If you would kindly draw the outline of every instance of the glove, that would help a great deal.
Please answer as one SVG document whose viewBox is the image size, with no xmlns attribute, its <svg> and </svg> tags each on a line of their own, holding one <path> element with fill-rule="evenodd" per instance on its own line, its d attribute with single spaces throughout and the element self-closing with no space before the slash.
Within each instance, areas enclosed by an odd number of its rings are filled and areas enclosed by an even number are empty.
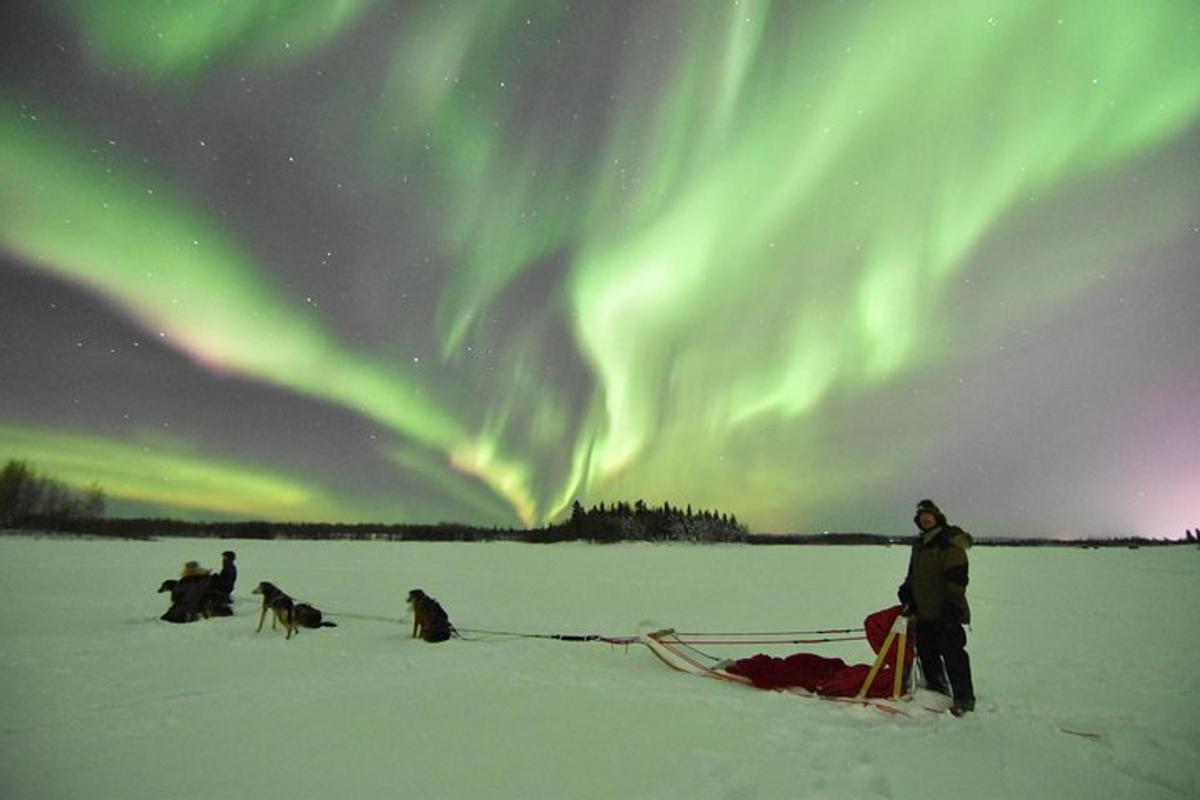
<svg viewBox="0 0 1200 800">
<path fill-rule="evenodd" d="M 915 603 L 912 591 L 908 582 L 907 581 L 898 588 L 897 596 L 900 602 L 903 606 L 911 608 Z"/>
</svg>

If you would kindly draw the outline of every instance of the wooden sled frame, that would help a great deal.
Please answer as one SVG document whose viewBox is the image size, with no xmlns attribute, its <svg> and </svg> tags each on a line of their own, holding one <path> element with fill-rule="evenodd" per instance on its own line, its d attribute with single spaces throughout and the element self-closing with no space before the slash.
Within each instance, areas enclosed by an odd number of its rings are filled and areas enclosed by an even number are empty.
<svg viewBox="0 0 1200 800">
<path fill-rule="evenodd" d="M 865 699 L 868 691 L 873 684 L 875 678 L 884 663 L 893 641 L 898 639 L 894 669 L 894 679 L 890 700 L 896 700 L 903 696 L 905 667 L 909 621 L 909 617 L 900 614 L 895 619 L 876 658 L 856 697 L 860 700 Z"/>
<path fill-rule="evenodd" d="M 909 717 L 906 711 L 896 706 L 895 702 L 904 699 L 904 657 L 906 652 L 909 618 L 898 615 L 858 694 L 854 696 L 829 696 L 816 693 L 800 687 L 788 687 L 773 690 L 798 696 L 827 701 L 874 707 L 886 713 Z M 641 640 L 656 658 L 672 670 L 759 689 L 746 677 L 711 667 L 687 652 L 687 643 L 682 640 L 672 627 L 641 634 Z M 896 673 L 891 696 L 886 698 L 868 697 L 867 692 L 885 661 L 891 645 L 898 638 Z"/>
</svg>

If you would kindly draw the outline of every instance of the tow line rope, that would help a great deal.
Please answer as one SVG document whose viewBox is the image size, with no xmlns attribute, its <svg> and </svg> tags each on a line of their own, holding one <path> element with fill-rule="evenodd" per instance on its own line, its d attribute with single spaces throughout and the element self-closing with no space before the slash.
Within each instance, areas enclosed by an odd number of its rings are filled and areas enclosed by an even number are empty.
<svg viewBox="0 0 1200 800">
<path fill-rule="evenodd" d="M 627 645 L 639 643 L 641 638 L 637 636 L 613 636 L 598 634 L 554 634 L 505 631 L 456 627 L 460 637 L 467 641 L 481 641 L 487 638 L 502 637 L 511 638 L 548 640 L 572 642 L 600 642 L 612 645 Z M 461 634 L 472 634 L 484 638 L 470 638 Z"/>
<path fill-rule="evenodd" d="M 675 632 L 675 638 L 678 643 L 713 661 L 721 659 L 702 652 L 697 646 L 746 645 L 802 645 L 865 640 L 864 628 L 831 628 L 781 631 L 761 631 Z M 493 638 L 536 639 L 569 642 L 597 642 L 627 646 L 642 642 L 641 636 L 618 636 L 598 634 L 535 633 L 497 630 L 464 628 L 455 626 L 454 631 L 463 641 L 482 641 Z M 406 621 L 395 617 L 328 610 L 327 616 L 400 624 Z"/>
<path fill-rule="evenodd" d="M 773 645 L 792 644 L 816 644 L 836 642 L 861 641 L 867 640 L 865 636 L 849 636 L 797 639 L 760 639 L 726 640 L 684 639 L 679 637 L 687 634 L 674 634 L 676 644 L 714 662 L 723 660 L 719 657 L 705 652 L 696 645 L 734 645 L 757 644 Z"/>
<path fill-rule="evenodd" d="M 675 633 L 675 640 L 680 644 L 714 661 L 721 660 L 700 651 L 697 646 L 741 645 L 803 645 L 866 640 L 865 634 L 847 635 L 813 636 L 802 638 L 780 638 L 786 635 L 806 633 L 853 634 L 864 629 L 823 629 L 807 631 L 686 633 Z M 455 627 L 460 638 L 469 641 L 481 641 L 492 638 L 537 639 L 570 642 L 600 642 L 612 645 L 630 645 L 642 642 L 641 636 L 617 636 L 597 634 L 536 633 Z M 715 637 L 748 637 L 744 638 L 719 638 Z"/>
<path fill-rule="evenodd" d="M 689 634 L 676 634 L 677 639 L 686 644 L 709 645 L 735 645 L 758 644 L 814 644 L 834 642 L 857 641 L 862 641 L 866 639 L 864 635 L 848 636 L 835 636 L 815 638 L 804 638 L 792 639 L 774 638 L 752 639 L 722 639 L 688 638 Z"/>
<path fill-rule="evenodd" d="M 838 642 L 861 641 L 866 639 L 864 627 L 853 628 L 827 628 L 775 631 L 759 631 L 741 632 L 721 631 L 715 632 L 693 631 L 677 631 L 672 634 L 676 642 L 713 661 L 720 661 L 718 657 L 703 652 L 696 646 L 747 645 L 805 645 Z"/>
<path fill-rule="evenodd" d="M 394 616 L 371 615 L 345 612 L 335 611 L 324 611 L 324 616 L 374 621 L 393 623 L 402 623 L 404 620 Z"/>
<path fill-rule="evenodd" d="M 730 632 L 689 632 L 683 631 L 677 632 L 675 636 L 693 636 L 704 637 L 713 636 L 730 637 L 753 636 L 792 636 L 846 634 L 865 632 L 862 626 L 853 628 L 836 628 L 797 630 L 774 631 Z"/>
</svg>

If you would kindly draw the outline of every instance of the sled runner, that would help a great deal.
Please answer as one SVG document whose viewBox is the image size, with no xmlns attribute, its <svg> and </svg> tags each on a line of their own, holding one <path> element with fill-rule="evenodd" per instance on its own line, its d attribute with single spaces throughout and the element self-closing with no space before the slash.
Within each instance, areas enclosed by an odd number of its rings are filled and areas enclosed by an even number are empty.
<svg viewBox="0 0 1200 800">
<path fill-rule="evenodd" d="M 911 697 L 906 681 L 913 654 L 907 637 L 908 620 L 900 614 L 900 607 L 896 606 L 867 616 L 862 629 L 852 629 L 787 632 L 783 634 L 686 634 L 670 628 L 642 633 L 641 640 L 662 663 L 676 671 L 756 688 L 774 690 L 817 699 L 874 706 L 889 713 L 905 714 L 894 702 Z M 727 644 L 813 644 L 835 641 L 865 640 L 870 643 L 877 655 L 872 664 L 848 665 L 840 659 L 805 653 L 779 658 L 761 654 L 737 660 L 720 659 L 700 649 L 706 645 Z M 847 634 L 861 632 L 857 635 L 842 635 L 803 639 L 781 638 L 793 634 Z"/>
</svg>

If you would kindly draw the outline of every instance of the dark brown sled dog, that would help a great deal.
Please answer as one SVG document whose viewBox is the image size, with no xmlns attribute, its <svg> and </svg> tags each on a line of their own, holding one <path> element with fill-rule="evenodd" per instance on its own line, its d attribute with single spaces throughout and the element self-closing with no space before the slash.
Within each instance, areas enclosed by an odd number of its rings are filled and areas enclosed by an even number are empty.
<svg viewBox="0 0 1200 800">
<path fill-rule="evenodd" d="M 447 614 L 438 602 L 420 589 L 413 589 L 408 594 L 407 601 L 412 610 L 413 620 L 412 638 L 420 638 L 427 642 L 440 642 L 448 640 L 455 632 Z"/>
</svg>

